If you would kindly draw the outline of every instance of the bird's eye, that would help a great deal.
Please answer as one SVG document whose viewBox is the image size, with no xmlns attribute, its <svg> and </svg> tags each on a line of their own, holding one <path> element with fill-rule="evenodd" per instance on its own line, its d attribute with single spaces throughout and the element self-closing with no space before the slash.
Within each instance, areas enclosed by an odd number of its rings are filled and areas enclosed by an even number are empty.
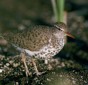
<svg viewBox="0 0 88 85">
<path fill-rule="evenodd" d="M 62 28 L 60 28 L 61 31 L 66 31 Z"/>
<path fill-rule="evenodd" d="M 53 26 L 55 27 L 59 30 L 61 30 L 61 28 L 59 26 L 55 25 Z"/>
</svg>

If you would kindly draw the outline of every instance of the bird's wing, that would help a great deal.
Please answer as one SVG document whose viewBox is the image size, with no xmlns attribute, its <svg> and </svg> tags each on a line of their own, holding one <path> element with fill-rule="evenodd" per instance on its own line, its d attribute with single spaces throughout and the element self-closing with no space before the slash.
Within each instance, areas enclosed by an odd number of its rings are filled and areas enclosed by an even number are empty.
<svg viewBox="0 0 88 85">
<path fill-rule="evenodd" d="M 42 27 L 42 28 L 38 26 L 39 27 L 34 27 L 30 29 L 15 33 L 8 33 L 4 35 L 4 36 L 7 41 L 12 43 L 15 44 L 15 45 L 20 47 L 21 48 L 27 49 L 31 51 L 36 51 L 40 49 L 42 48 L 40 47 L 44 47 L 43 46 L 48 44 L 49 42 L 49 40 L 51 36 L 50 33 L 51 35 L 49 28 L 45 27 Z"/>
</svg>

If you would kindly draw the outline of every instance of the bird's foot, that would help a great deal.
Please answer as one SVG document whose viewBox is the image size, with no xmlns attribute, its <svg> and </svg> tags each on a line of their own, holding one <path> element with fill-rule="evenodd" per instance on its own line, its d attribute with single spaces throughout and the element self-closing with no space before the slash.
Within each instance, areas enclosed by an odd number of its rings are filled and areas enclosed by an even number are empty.
<svg viewBox="0 0 88 85">
<path fill-rule="evenodd" d="M 47 72 L 45 71 L 43 72 L 36 72 L 36 75 L 39 76 Z"/>
<path fill-rule="evenodd" d="M 32 58 L 32 63 L 34 67 L 35 73 L 37 76 L 44 74 L 46 72 L 39 72 L 39 71 L 36 64 L 35 59 Z"/>
</svg>

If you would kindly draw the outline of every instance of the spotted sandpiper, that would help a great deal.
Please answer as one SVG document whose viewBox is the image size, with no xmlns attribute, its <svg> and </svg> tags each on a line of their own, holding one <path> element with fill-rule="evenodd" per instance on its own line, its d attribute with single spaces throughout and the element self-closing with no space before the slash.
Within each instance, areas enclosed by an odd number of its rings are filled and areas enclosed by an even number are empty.
<svg viewBox="0 0 88 85">
<path fill-rule="evenodd" d="M 19 51 L 22 53 L 22 52 L 26 52 L 24 53 L 26 54 L 30 57 L 32 57 L 39 58 L 39 59 L 43 58 L 45 59 L 45 63 L 47 63 L 47 60 L 51 58 L 58 53 L 59 53 L 64 46 L 66 42 L 66 36 L 69 36 L 73 38 L 73 36 L 66 31 L 67 27 L 64 23 L 60 22 L 58 23 L 56 23 L 50 26 L 32 26 L 28 28 L 30 29 L 23 29 L 25 30 L 11 32 L 11 31 L 5 33 L 4 32 L 2 36 L 3 36 L 6 41 L 7 39 L 7 43 L 8 42 Z M 25 57 L 22 57 L 26 70 L 26 75 L 29 75 L 29 73 L 26 63 Z M 33 61 L 36 70 L 37 76 L 39 73 L 36 67 L 36 65 Z"/>
</svg>

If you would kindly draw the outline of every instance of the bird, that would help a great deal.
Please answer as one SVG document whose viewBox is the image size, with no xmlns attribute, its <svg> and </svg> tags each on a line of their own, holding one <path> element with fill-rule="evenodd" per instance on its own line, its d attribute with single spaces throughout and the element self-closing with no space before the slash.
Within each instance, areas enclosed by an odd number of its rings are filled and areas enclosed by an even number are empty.
<svg viewBox="0 0 88 85">
<path fill-rule="evenodd" d="M 27 77 L 29 75 L 29 71 L 26 63 L 26 56 L 24 55 L 28 55 L 31 59 L 32 57 L 33 64 L 37 75 L 41 74 L 40 73 L 37 68 L 36 64 L 33 59 L 33 57 L 37 59 L 44 59 L 46 64 L 48 63 L 48 59 L 54 58 L 52 57 L 54 56 L 61 51 L 65 44 L 66 44 L 67 40 L 67 36 L 74 38 L 75 37 L 68 32 L 67 31 L 67 25 L 62 22 L 57 22 L 59 23 L 55 23 L 49 26 L 39 25 L 31 26 L 28 28 L 23 30 L 19 30 L 9 31 L 2 33 L 3 39 L 4 44 L 8 43 L 12 45 L 15 48 L 21 53 L 23 63 L 24 63 L 26 73 Z"/>
</svg>

